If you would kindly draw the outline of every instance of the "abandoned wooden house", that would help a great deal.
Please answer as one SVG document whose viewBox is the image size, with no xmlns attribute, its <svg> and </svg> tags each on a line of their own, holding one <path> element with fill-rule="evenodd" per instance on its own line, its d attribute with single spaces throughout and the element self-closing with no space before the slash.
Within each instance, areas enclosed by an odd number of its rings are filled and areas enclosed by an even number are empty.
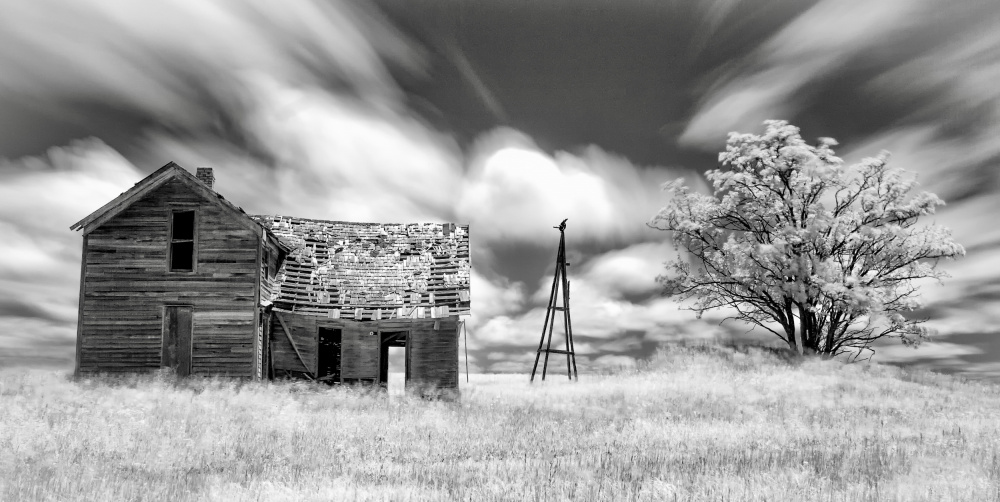
<svg viewBox="0 0 1000 502">
<path fill-rule="evenodd" d="M 75 373 L 148 371 L 171 366 L 180 375 L 223 375 L 262 379 L 290 376 L 329 382 L 384 383 L 388 380 L 389 347 L 402 347 L 407 388 L 457 389 L 460 316 L 470 314 L 469 227 L 452 224 L 389 224 L 340 222 L 281 216 L 251 216 L 215 192 L 213 170 L 199 167 L 196 176 L 170 162 L 70 228 L 84 231 Z"/>
</svg>

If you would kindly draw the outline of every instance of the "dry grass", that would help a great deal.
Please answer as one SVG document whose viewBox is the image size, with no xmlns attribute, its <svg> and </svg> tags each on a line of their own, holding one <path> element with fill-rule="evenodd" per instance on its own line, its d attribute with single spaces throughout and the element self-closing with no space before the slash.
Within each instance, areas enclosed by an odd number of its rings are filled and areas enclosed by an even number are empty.
<svg viewBox="0 0 1000 502">
<path fill-rule="evenodd" d="M 530 386 L 525 375 L 475 375 L 458 402 L 427 402 L 392 393 L 387 396 L 346 389 L 326 390 L 302 384 L 257 384 L 195 379 L 178 384 L 161 376 L 73 382 L 61 374 L 7 370 L 0 373 L 0 500 L 731 500 L 772 501 L 949 500 L 1000 501 L 1000 386 L 887 367 L 814 361 L 790 362 L 758 349 L 672 347 L 641 370 L 612 375 L 582 376 L 578 384 L 556 378 Z"/>
</svg>

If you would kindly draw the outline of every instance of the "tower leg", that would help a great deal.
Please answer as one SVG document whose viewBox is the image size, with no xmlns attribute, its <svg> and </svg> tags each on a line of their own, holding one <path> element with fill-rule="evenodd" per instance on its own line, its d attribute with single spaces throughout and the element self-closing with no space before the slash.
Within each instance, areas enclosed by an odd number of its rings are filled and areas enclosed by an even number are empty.
<svg viewBox="0 0 1000 502">
<path fill-rule="evenodd" d="M 536 357 L 531 376 L 530 381 L 533 382 L 536 372 L 538 363 L 542 352 L 542 348 L 545 343 L 546 335 L 546 328 L 548 328 L 550 324 L 550 318 L 552 315 L 552 306 L 556 303 L 557 283 L 554 279 L 550 295 L 549 306 L 546 311 L 546 317 L 543 325 L 543 329 L 538 348 L 536 352 Z M 543 366 L 543 381 L 544 379 L 545 366 Z M 549 329 L 549 334 L 551 339 L 551 329 Z M 546 366 L 548 353 L 546 351 Z"/>
</svg>

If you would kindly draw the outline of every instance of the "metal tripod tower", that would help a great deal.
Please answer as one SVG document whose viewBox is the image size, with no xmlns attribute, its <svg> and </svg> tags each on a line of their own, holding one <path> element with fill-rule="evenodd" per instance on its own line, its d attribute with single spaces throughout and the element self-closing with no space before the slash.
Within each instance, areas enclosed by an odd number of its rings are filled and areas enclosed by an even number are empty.
<svg viewBox="0 0 1000 502">
<path fill-rule="evenodd" d="M 560 240 L 557 254 L 555 274 L 542 333 L 530 381 L 533 382 L 541 354 L 545 353 L 541 379 L 545 380 L 549 354 L 566 354 L 568 379 L 578 379 L 572 333 L 569 299 L 569 284 L 566 267 L 570 265 L 566 263 L 565 248 L 566 219 L 556 228 L 560 231 Z M 564 318 L 563 322 L 565 331 L 565 349 L 555 349 L 551 348 L 553 330 L 557 311 L 561 311 Z M 557 306 L 559 295 L 560 284 L 562 291 L 562 306 Z M 546 333 L 549 335 L 546 343 Z"/>
</svg>

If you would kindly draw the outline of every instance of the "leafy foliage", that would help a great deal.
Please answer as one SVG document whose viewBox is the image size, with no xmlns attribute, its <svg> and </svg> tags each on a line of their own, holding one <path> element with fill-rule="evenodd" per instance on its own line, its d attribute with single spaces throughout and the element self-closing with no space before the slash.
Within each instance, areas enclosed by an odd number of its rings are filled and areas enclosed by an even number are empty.
<svg viewBox="0 0 1000 502">
<path fill-rule="evenodd" d="M 782 121 L 767 121 L 764 135 L 731 133 L 719 160 L 723 167 L 705 174 L 714 187 L 714 195 L 693 193 L 678 180 L 664 186 L 674 197 L 650 222 L 651 227 L 671 232 L 675 247 L 683 247 L 689 254 L 666 264 L 672 275 L 658 277 L 666 293 L 693 301 L 691 308 L 701 314 L 710 309 L 725 307 L 735 311 L 734 317 L 766 329 L 784 340 L 792 349 L 829 355 L 870 350 L 872 341 L 887 336 L 899 337 L 904 344 L 915 345 L 929 335 L 921 320 L 905 318 L 903 313 L 920 308 L 916 280 L 942 278 L 946 275 L 935 267 L 939 259 L 964 255 L 964 248 L 951 239 L 949 230 L 936 225 L 917 225 L 918 217 L 933 213 L 944 201 L 928 192 L 910 194 L 917 182 L 901 170 L 888 168 L 886 152 L 848 167 L 833 152 L 836 140 L 821 137 L 817 146 L 808 145 L 799 135 L 799 129 Z"/>
</svg>

